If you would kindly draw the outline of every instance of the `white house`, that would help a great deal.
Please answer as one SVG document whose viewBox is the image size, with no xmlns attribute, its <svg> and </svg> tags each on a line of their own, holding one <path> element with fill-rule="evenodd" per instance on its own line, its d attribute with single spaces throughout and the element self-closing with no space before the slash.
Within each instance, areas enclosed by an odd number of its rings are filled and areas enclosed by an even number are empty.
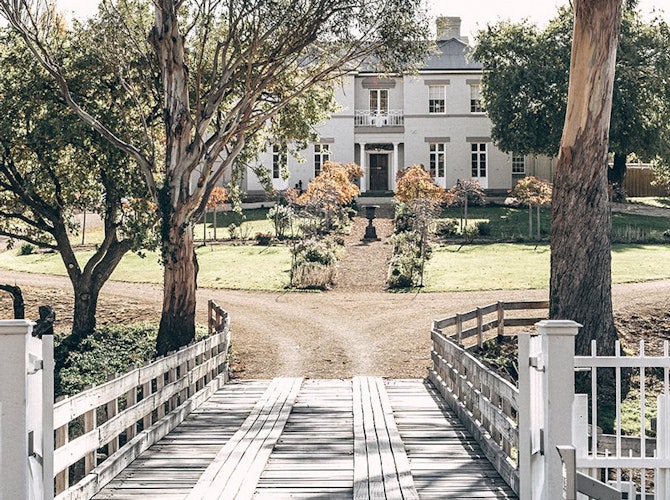
<svg viewBox="0 0 670 500">
<path fill-rule="evenodd" d="M 304 188 L 319 172 L 322 164 L 328 160 L 344 163 L 355 162 L 361 166 L 365 173 L 360 186 L 362 193 L 389 193 L 394 190 L 397 171 L 418 163 L 430 171 L 438 185 L 449 188 L 460 179 L 476 179 L 487 191 L 503 193 L 512 188 L 516 179 L 529 174 L 551 179 L 551 160 L 547 158 L 527 157 L 504 153 L 494 146 L 490 138 L 491 123 L 480 103 L 479 96 L 482 65 L 468 58 L 469 48 L 467 41 L 460 33 L 460 17 L 439 17 L 437 21 L 437 50 L 417 73 L 383 77 L 373 71 L 359 71 L 346 76 L 336 95 L 340 110 L 317 128 L 319 140 L 300 154 L 307 160 L 301 164 L 294 158 L 286 158 L 278 146 L 270 144 L 259 160 L 270 170 L 274 188 L 281 190 L 301 184 Z M 262 185 L 250 170 L 242 187 L 250 194 L 262 191 Z M 281 166 L 286 160 L 290 174 L 288 181 L 281 178 Z"/>
</svg>

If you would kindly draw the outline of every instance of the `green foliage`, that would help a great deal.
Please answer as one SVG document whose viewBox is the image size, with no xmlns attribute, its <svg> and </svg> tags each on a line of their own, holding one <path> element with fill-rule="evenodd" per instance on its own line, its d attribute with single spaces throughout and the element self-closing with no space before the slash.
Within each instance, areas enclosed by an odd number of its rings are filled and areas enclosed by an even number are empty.
<svg viewBox="0 0 670 500">
<path fill-rule="evenodd" d="M 103 383 L 111 376 L 126 372 L 132 365 L 139 366 L 155 358 L 155 342 L 157 325 L 152 323 L 143 323 L 129 326 L 106 326 L 98 329 L 77 345 L 71 345 L 67 336 L 55 339 L 54 355 L 56 363 L 55 396 L 76 394 L 89 385 Z"/>
<path fill-rule="evenodd" d="M 490 222 L 486 221 L 478 221 L 475 225 L 478 235 L 484 237 L 490 236 L 492 232 L 492 230 Z"/>
<path fill-rule="evenodd" d="M 273 238 L 272 234 L 268 233 L 256 233 L 254 237 L 258 244 L 259 245 L 263 246 L 267 246 L 271 244 Z"/>
<path fill-rule="evenodd" d="M 336 271 L 336 263 L 338 259 L 337 248 L 337 243 L 329 238 L 320 239 L 308 238 L 297 242 L 291 249 L 292 259 L 291 280 L 290 285 L 295 288 L 324 290 L 329 288 L 334 284 Z"/>
<path fill-rule="evenodd" d="M 275 231 L 275 236 L 280 239 L 286 238 L 290 229 L 295 216 L 293 208 L 288 205 L 276 204 L 267 212 L 267 217 L 273 224 Z"/>
<path fill-rule="evenodd" d="M 501 150 L 514 153 L 556 155 L 561 138 L 567 99 L 573 17 L 571 9 L 563 7 L 544 30 L 526 21 L 515 23 L 505 21 L 492 25 L 479 32 L 473 57 L 487 68 L 482 80 L 482 98 L 492 123 L 492 137 Z M 670 149 L 667 145 L 670 134 L 670 99 L 666 83 L 670 77 L 670 54 L 666 49 L 670 41 L 670 29 L 660 16 L 645 23 L 638 12 L 629 8 L 623 12 L 616 66 L 610 134 L 610 151 L 624 157 L 633 152 L 642 158 L 650 159 L 658 155 L 670 159 Z"/>
<path fill-rule="evenodd" d="M 436 225 L 435 234 L 439 237 L 446 239 L 456 236 L 459 232 L 459 228 L 457 220 L 453 219 L 441 219 Z"/>
<path fill-rule="evenodd" d="M 21 256 L 30 255 L 34 252 L 35 248 L 32 244 L 28 243 L 25 243 L 21 244 L 17 253 L 17 254 Z"/>
</svg>

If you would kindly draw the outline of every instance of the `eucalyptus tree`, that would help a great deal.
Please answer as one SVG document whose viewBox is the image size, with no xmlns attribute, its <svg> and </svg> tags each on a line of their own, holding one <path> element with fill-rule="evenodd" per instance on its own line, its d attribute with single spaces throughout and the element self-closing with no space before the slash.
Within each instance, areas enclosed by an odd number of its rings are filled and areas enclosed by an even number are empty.
<svg viewBox="0 0 670 500">
<path fill-rule="evenodd" d="M 155 221 L 147 207 L 146 188 L 135 180 L 139 172 L 131 160 L 86 126 L 65 105 L 54 83 L 31 56 L 21 39 L 4 30 L 0 34 L 0 99 L 0 234 L 9 237 L 11 241 L 22 241 L 59 252 L 73 287 L 74 309 L 70 342 L 76 344 L 95 329 L 97 304 L 100 290 L 125 254 L 150 244 L 151 226 Z M 76 254 L 70 237 L 78 230 L 73 214 L 84 210 L 96 210 L 103 222 L 103 237 L 88 259 Z M 91 108 L 110 122 L 123 118 L 112 102 L 119 97 L 112 78 L 105 84 L 101 74 L 93 87 L 75 85 L 74 90 L 81 99 L 92 100 Z M 90 70 L 85 51 L 76 50 L 76 61 L 67 61 L 83 72 Z"/>
<path fill-rule="evenodd" d="M 142 17 L 128 14 L 150 4 L 138 0 L 103 1 L 103 9 L 116 16 L 118 28 L 109 38 L 109 47 L 117 47 L 115 58 L 121 63 L 125 54 L 132 51 L 146 52 L 150 45 L 162 110 L 163 130 L 160 138 L 124 139 L 113 126 L 91 113 L 71 92 L 70 82 L 49 45 L 48 30 L 54 24 L 43 21 L 45 0 L 0 0 L 0 12 L 31 48 L 35 56 L 58 83 L 68 105 L 85 122 L 139 165 L 148 189 L 157 203 L 162 222 L 161 243 L 164 265 L 164 299 L 157 345 L 159 355 L 189 342 L 194 338 L 197 273 L 198 269 L 191 226 L 205 211 L 208 197 L 228 169 L 252 160 L 262 142 L 258 135 L 264 132 L 278 142 L 288 139 L 305 140 L 311 131 L 308 125 L 324 118 L 331 104 L 333 87 L 344 73 L 356 68 L 366 58 L 373 58 L 381 71 L 406 70 L 426 52 L 428 35 L 427 24 L 420 0 L 375 0 L 371 1 L 323 0 L 154 0 L 150 5 L 154 15 L 150 26 L 143 30 Z M 122 72 L 127 89 L 141 101 L 143 94 L 135 89 L 143 75 Z"/>
<path fill-rule="evenodd" d="M 621 2 L 609 0 L 576 0 L 567 107 L 556 170 L 552 200 L 550 304 L 550 318 L 555 319 L 572 319 L 584 325 L 576 340 L 576 353 L 584 355 L 590 351 L 590 341 L 597 338 L 598 354 L 613 355 L 617 336 L 613 318 L 611 284 L 611 223 L 606 166 L 610 120 L 615 79 L 615 64 L 621 14 Z"/>
</svg>

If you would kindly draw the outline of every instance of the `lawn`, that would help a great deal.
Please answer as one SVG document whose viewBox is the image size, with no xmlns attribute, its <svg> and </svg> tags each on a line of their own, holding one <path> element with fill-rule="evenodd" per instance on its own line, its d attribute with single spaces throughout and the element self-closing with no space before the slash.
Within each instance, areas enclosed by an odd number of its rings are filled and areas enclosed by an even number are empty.
<svg viewBox="0 0 670 500">
<path fill-rule="evenodd" d="M 528 209 L 491 205 L 482 207 L 469 207 L 468 212 L 468 224 L 473 225 L 479 222 L 487 222 L 491 233 L 485 236 L 486 240 L 509 242 L 519 242 L 528 241 L 529 224 Z M 632 242 L 660 242 L 667 241 L 662 234 L 670 229 L 670 218 L 648 216 L 627 213 L 613 212 L 612 217 L 612 234 L 613 242 L 627 243 Z M 549 207 L 541 208 L 541 239 L 548 239 L 550 229 L 551 211 Z M 461 208 L 452 207 L 443 211 L 439 219 L 452 219 L 460 222 Z M 537 215 L 534 210 L 533 215 L 533 235 L 535 235 Z"/>
<path fill-rule="evenodd" d="M 426 292 L 520 289 L 539 289 L 548 287 L 550 268 L 550 252 L 548 244 L 517 244 L 502 243 L 491 245 L 452 245 L 436 248 L 427 266 Z M 670 278 L 670 247 L 666 245 L 632 245 L 618 244 L 613 246 L 612 255 L 612 277 L 614 283 L 638 282 Z"/>
<path fill-rule="evenodd" d="M 290 254 L 286 247 L 209 245 L 197 249 L 198 260 L 200 267 L 198 282 L 201 287 L 258 290 L 282 290 L 288 283 L 288 273 L 290 266 Z M 135 254 L 127 254 L 112 275 L 111 280 L 133 282 L 162 283 L 162 270 L 157 253 L 148 253 L 146 257 L 141 258 Z M 65 269 L 59 255 L 55 253 L 38 253 L 19 257 L 16 251 L 0 252 L 0 268 L 24 272 L 65 275 Z M 81 264 L 92 255 L 93 251 L 81 251 L 76 253 Z"/>
</svg>

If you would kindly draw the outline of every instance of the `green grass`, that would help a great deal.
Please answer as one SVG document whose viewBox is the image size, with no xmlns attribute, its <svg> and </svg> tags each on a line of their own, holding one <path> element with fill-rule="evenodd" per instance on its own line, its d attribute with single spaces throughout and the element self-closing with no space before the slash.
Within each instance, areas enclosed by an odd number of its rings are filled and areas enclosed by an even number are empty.
<svg viewBox="0 0 670 500">
<path fill-rule="evenodd" d="M 469 226 L 479 221 L 486 221 L 490 224 L 491 234 L 486 238 L 490 240 L 508 242 L 521 242 L 529 240 L 528 233 L 529 226 L 528 219 L 528 209 L 502 206 L 489 206 L 479 207 L 475 206 L 468 209 L 468 218 Z M 648 216 L 615 212 L 612 216 L 612 233 L 614 242 L 664 242 L 663 232 L 670 229 L 670 218 Z M 551 216 L 551 211 L 549 207 L 541 208 L 541 236 L 544 240 L 549 238 Z M 449 218 L 460 222 L 461 208 L 453 207 L 443 211 L 441 218 Z M 533 214 L 533 239 L 536 233 L 536 213 L 534 209 Z"/>
<path fill-rule="evenodd" d="M 460 249 L 456 244 L 437 248 L 427 266 L 427 285 L 425 290 L 429 292 L 522 289 L 537 289 L 546 288 L 549 283 L 550 261 L 550 252 L 548 244 L 535 245 L 531 244 L 512 244 L 502 243 L 491 245 L 464 245 Z M 614 283 L 638 282 L 670 278 L 670 247 L 663 245 L 623 245 L 614 245 L 612 253 L 612 277 Z"/>
<path fill-rule="evenodd" d="M 282 290 L 287 284 L 290 265 L 290 255 L 287 247 L 235 246 L 211 245 L 197 249 L 198 260 L 200 267 L 198 279 L 199 286 L 217 288 L 260 290 Z M 133 282 L 162 283 L 163 273 L 157 253 L 148 253 L 144 259 L 134 254 L 127 254 L 112 275 L 111 280 Z M 0 268 L 24 272 L 63 275 L 67 274 L 59 254 L 51 253 L 45 254 L 41 253 L 24 256 L 18 256 L 15 251 L 0 252 Z M 92 251 L 76 252 L 81 266 L 92 255 Z"/>
</svg>

